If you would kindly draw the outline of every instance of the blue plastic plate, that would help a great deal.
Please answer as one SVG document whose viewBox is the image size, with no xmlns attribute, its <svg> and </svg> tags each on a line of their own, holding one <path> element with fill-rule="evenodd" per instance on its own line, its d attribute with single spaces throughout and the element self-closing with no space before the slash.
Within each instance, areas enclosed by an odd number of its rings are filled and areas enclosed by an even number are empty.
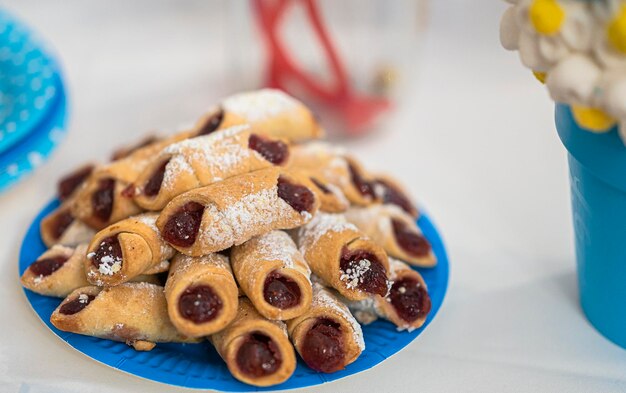
<svg viewBox="0 0 626 393">
<path fill-rule="evenodd" d="M 0 154 L 0 193 L 34 170 L 45 161 L 62 140 L 66 132 L 66 99 L 65 94 L 61 80 L 57 78 L 56 88 L 58 93 L 56 94 L 51 107 L 48 113 L 42 120 L 39 125 L 15 146 L 9 150 Z"/>
<path fill-rule="evenodd" d="M 378 321 L 363 327 L 366 349 L 356 361 L 343 370 L 332 374 L 324 374 L 313 371 L 300 361 L 292 377 L 285 383 L 267 388 L 259 388 L 241 383 L 232 377 L 227 368 L 213 347 L 207 342 L 196 344 L 158 344 L 151 352 L 137 352 L 125 344 L 76 334 L 59 331 L 50 324 L 49 319 L 52 312 L 61 303 L 60 299 L 45 297 L 26 290 L 25 294 L 33 309 L 50 330 L 75 349 L 104 364 L 120 370 L 143 378 L 168 384 L 192 388 L 228 391 L 257 391 L 290 389 L 316 385 L 342 378 L 368 369 L 378 364 L 399 351 L 415 339 L 428 325 L 436 315 L 442 303 L 447 288 L 449 271 L 448 259 L 441 238 L 428 216 L 424 215 L 417 222 L 432 245 L 439 262 L 434 269 L 419 269 L 428 286 L 432 302 L 432 310 L 424 326 L 412 332 L 398 332 L 390 322 Z M 46 249 L 40 237 L 39 228 L 40 220 L 58 205 L 58 201 L 52 201 L 42 210 L 29 228 L 21 247 L 19 266 L 20 275 Z"/>
<path fill-rule="evenodd" d="M 23 24 L 17 21 L 10 15 L 0 10 L 0 153 L 7 151 L 36 129 L 39 125 L 49 114 L 59 93 L 59 86 L 57 67 L 55 62 L 45 51 L 39 39 Z"/>
</svg>

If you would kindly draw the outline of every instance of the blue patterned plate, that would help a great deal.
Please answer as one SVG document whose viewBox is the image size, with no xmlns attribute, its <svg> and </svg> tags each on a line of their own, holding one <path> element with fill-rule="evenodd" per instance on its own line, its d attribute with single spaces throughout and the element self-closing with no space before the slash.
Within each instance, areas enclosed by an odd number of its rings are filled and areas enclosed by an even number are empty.
<svg viewBox="0 0 626 393">
<path fill-rule="evenodd" d="M 159 382 L 191 388 L 220 390 L 225 391 L 256 391 L 290 389 L 316 385 L 342 378 L 371 368 L 399 351 L 415 339 L 435 317 L 442 303 L 447 288 L 449 271 L 447 256 L 441 239 L 435 227 L 425 214 L 417 222 L 432 245 L 439 262 L 436 268 L 419 270 L 427 284 L 432 302 L 432 310 L 424 326 L 412 332 L 398 332 L 390 322 L 378 321 L 363 327 L 366 349 L 358 359 L 344 370 L 331 374 L 318 373 L 308 368 L 303 362 L 299 361 L 296 370 L 290 379 L 282 384 L 267 388 L 259 388 L 241 383 L 232 377 L 227 368 L 213 347 L 207 342 L 199 344 L 158 344 L 151 352 L 138 352 L 125 344 L 61 331 L 50 325 L 49 318 L 54 309 L 61 303 L 60 299 L 45 297 L 26 290 L 25 294 L 33 309 L 50 330 L 75 349 L 106 365 L 137 376 Z M 23 241 L 20 253 L 19 268 L 20 274 L 46 249 L 40 237 L 39 228 L 40 220 L 58 205 L 58 201 L 53 201 L 42 210 L 31 225 Z"/>
<path fill-rule="evenodd" d="M 0 11 L 0 153 L 5 152 L 35 130 L 48 115 L 53 107 L 59 93 L 57 67 L 54 61 L 44 50 L 39 39 L 22 24 L 5 12 Z"/>
</svg>

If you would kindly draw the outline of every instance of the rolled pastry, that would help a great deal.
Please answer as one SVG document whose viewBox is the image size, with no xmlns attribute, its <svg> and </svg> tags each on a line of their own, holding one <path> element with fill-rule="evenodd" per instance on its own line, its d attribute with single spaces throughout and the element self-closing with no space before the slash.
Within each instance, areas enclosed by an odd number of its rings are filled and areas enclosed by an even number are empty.
<svg viewBox="0 0 626 393">
<path fill-rule="evenodd" d="M 32 291 L 42 295 L 64 298 L 75 289 L 89 285 L 85 275 L 85 265 L 87 244 L 82 244 L 75 248 L 72 248 L 59 245 L 55 245 L 40 256 L 24 272 L 21 278 L 21 284 L 25 287 Z"/>
<path fill-rule="evenodd" d="M 43 241 L 47 247 L 51 247 L 56 244 L 71 246 L 75 246 L 81 243 L 88 242 L 96 232 L 90 227 L 75 217 L 71 211 L 71 204 L 73 199 L 69 199 L 52 212 L 42 219 L 40 226 L 40 233 Z"/>
<path fill-rule="evenodd" d="M 98 230 L 130 216 L 140 213 L 142 209 L 133 201 L 133 193 L 129 191 L 129 187 L 162 149 L 171 144 L 188 137 L 190 132 L 182 132 L 133 151 L 131 154 L 121 159 L 100 167 L 95 170 L 76 193 L 76 200 L 71 206 L 73 215 L 93 228 Z"/>
<path fill-rule="evenodd" d="M 162 262 L 174 256 L 175 252 L 162 238 L 155 224 L 158 213 L 146 213 L 137 216 L 131 217 L 109 226 L 97 233 L 90 242 L 87 255 L 91 263 L 87 264 L 87 278 L 90 283 L 100 286 L 113 286 L 118 285 L 146 272 L 155 272 L 154 268 L 160 266 Z"/>
<path fill-rule="evenodd" d="M 157 221 L 157 225 L 166 241 L 179 251 L 187 255 L 197 256 L 219 251 L 244 242 L 255 236 L 277 229 L 293 228 L 308 222 L 318 209 L 319 203 L 309 179 L 294 172 L 273 167 L 234 177 L 184 193 L 173 199 L 162 211 Z"/>
<path fill-rule="evenodd" d="M 184 140 L 173 144 L 162 150 L 154 161 L 140 174 L 135 183 L 134 200 L 141 207 L 148 210 L 160 210 L 174 197 L 192 189 L 208 185 L 227 178 L 276 165 L 285 165 L 289 157 L 289 145 L 281 140 L 257 134 L 247 125 L 240 125 L 206 135 Z"/>
<path fill-rule="evenodd" d="M 233 270 L 242 290 L 252 302 L 260 314 L 269 319 L 285 320 L 294 318 L 300 315 L 310 307 L 312 295 L 310 277 L 310 270 L 304 258 L 289 235 L 281 231 L 273 231 L 266 234 L 253 238 L 242 244 L 231 249 L 231 261 Z"/>
<path fill-rule="evenodd" d="M 330 213 L 341 213 L 347 210 L 350 205 L 350 203 L 341 190 L 335 185 L 325 181 L 313 173 L 309 173 L 309 178 L 316 188 L 318 192 L 316 193 L 319 197 L 320 201 L 320 211 Z"/>
<path fill-rule="evenodd" d="M 354 158 L 349 156 L 344 149 L 336 147 L 324 142 L 314 142 L 295 146 L 291 149 L 292 155 L 291 166 L 304 169 L 315 174 L 318 179 L 337 186 L 352 204 L 361 205 L 368 205 L 375 202 L 375 194 L 371 180 L 359 162 Z"/>
<path fill-rule="evenodd" d="M 221 117 L 220 128 L 224 128 L 241 124 L 249 124 L 261 134 L 286 139 L 292 141 L 301 141 L 323 137 L 324 132 L 311 111 L 299 101 L 279 90 L 271 89 L 260 90 L 242 93 L 231 96 L 222 101 L 220 108 Z"/>
<path fill-rule="evenodd" d="M 179 254 L 174 257 L 165 288 L 165 293 L 168 305 L 168 313 L 173 324 L 182 333 L 191 337 L 198 337 L 210 335 L 222 329 L 230 323 L 236 315 L 238 306 L 238 289 L 229 264 L 228 257 L 218 254 L 211 254 L 201 257 L 192 257 Z"/>
<path fill-rule="evenodd" d="M 317 282 L 313 286 L 313 301 L 310 309 L 302 315 L 287 322 L 288 333 L 294 346 L 306 364 L 315 371 L 327 373 L 335 372 L 343 369 L 357 359 L 365 348 L 365 344 L 361 327 L 343 303 L 326 289 Z"/>
<path fill-rule="evenodd" d="M 393 283 L 387 298 L 372 298 L 355 302 L 348 302 L 348 305 L 357 319 L 362 323 L 367 324 L 380 317 L 388 320 L 397 326 L 399 330 L 406 330 L 411 331 L 423 325 L 431 309 L 431 302 L 426 285 L 421 275 L 403 262 L 390 258 L 390 263 Z"/>
<path fill-rule="evenodd" d="M 62 177 L 59 181 L 57 185 L 57 192 L 58 198 L 62 201 L 69 199 L 74 192 L 80 187 L 91 174 L 94 170 L 96 166 L 92 162 L 87 164 L 83 165 Z"/>
<path fill-rule="evenodd" d="M 270 321 L 261 316 L 247 298 L 241 297 L 239 303 L 237 315 L 232 323 L 221 331 L 211 336 L 210 340 L 226 363 L 229 370 L 235 378 L 245 383 L 257 386 L 270 386 L 284 382 L 291 376 L 295 369 L 296 363 L 294 349 L 288 338 L 285 325 L 282 321 Z"/>
<path fill-rule="evenodd" d="M 424 267 L 434 267 L 437 261 L 430 244 L 417 225 L 414 218 L 397 206 L 389 204 L 390 205 L 373 205 L 366 207 L 352 207 L 345 214 L 346 219 L 384 248 L 388 255 L 402 260 L 412 265 Z"/>
<path fill-rule="evenodd" d="M 24 272 L 21 278 L 21 282 L 24 287 L 36 293 L 46 296 L 65 298 L 69 293 L 78 288 L 90 285 L 86 278 L 85 265 L 89 262 L 86 256 L 87 244 L 82 244 L 74 248 L 57 245 L 46 251 L 34 262 Z M 160 281 L 156 275 L 151 273 L 137 276 L 129 281 L 138 282 L 146 282 L 160 285 Z"/>
<path fill-rule="evenodd" d="M 50 321 L 59 330 L 117 341 L 125 342 L 138 350 L 151 350 L 157 342 L 194 342 L 198 341 L 178 332 L 168 318 L 166 301 L 162 287 L 158 285 L 143 283 L 127 283 L 114 287 L 105 289 L 93 286 L 89 286 L 77 289 L 68 296 L 51 315 Z"/>
<path fill-rule="evenodd" d="M 298 245 L 313 273 L 320 278 L 328 285 L 334 288 L 345 297 L 351 300 L 360 300 L 373 295 L 385 296 L 389 290 L 388 274 L 389 268 L 387 255 L 382 248 L 370 240 L 352 224 L 348 223 L 342 215 L 319 213 L 308 223 L 295 232 Z"/>
<path fill-rule="evenodd" d="M 416 220 L 419 216 L 419 211 L 408 195 L 409 195 L 400 183 L 388 175 L 374 175 L 372 181 L 373 187 L 377 200 L 381 203 L 395 205 L 411 216 Z"/>
</svg>

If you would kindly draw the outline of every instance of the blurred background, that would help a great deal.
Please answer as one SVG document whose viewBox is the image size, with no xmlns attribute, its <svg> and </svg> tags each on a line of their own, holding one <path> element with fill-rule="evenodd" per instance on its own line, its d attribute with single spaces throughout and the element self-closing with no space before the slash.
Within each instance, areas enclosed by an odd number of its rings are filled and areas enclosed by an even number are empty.
<svg viewBox="0 0 626 393">
<path fill-rule="evenodd" d="M 360 0 L 315 2 L 324 29 L 313 29 L 311 11 L 301 3 L 286 10 L 279 25 L 264 25 L 258 7 L 266 1 L 166 1 L 2 0 L 0 5 L 36 30 L 52 48 L 61 65 L 69 99 L 68 135 L 46 165 L 0 196 L 0 215 L 14 229 L 2 235 L 7 275 L 16 277 L 17 246 L 35 212 L 52 197 L 57 177 L 86 161 L 106 159 L 114 148 L 137 140 L 148 130 L 170 131 L 193 121 L 222 97 L 237 91 L 278 83 L 314 107 L 334 140 L 340 140 L 372 170 L 390 172 L 400 179 L 439 225 L 451 255 L 451 284 L 440 315 L 418 341 L 373 371 L 317 390 L 408 391 L 408 386 L 433 391 L 483 391 L 487 388 L 512 391 L 518 386 L 535 386 L 537 391 L 623 391 L 625 353 L 594 332 L 578 309 L 565 153 L 554 130 L 553 106 L 546 92 L 520 64 L 516 55 L 501 49 L 498 37 L 499 21 L 505 2 L 464 0 Z M 56 337 L 37 337 L 39 352 L 23 351 L 24 340 L 3 341 L 0 353 L 0 381 L 13 388 L 28 379 L 29 391 L 45 391 L 41 386 L 51 384 L 61 391 L 120 390 L 137 381 L 100 366 L 80 366 L 80 380 L 92 381 L 88 387 L 65 379 L 66 366 L 52 365 L 33 377 L 27 367 L 54 355 L 80 365 L 85 359 L 67 349 L 59 355 Z M 19 330 L 24 337 L 40 336 L 42 326 L 19 299 Z M 298 59 L 296 70 L 275 59 L 286 55 Z M 319 45 L 320 30 L 330 36 L 332 51 Z M 330 52 L 342 60 L 340 67 L 329 67 Z M 0 288 L 0 295 L 16 297 L 16 288 Z M 316 90 L 302 86 L 302 80 L 315 82 Z M 145 384 L 145 391 L 158 391 L 159 385 Z M 271 37 L 280 37 L 281 45 L 270 44 Z"/>
</svg>

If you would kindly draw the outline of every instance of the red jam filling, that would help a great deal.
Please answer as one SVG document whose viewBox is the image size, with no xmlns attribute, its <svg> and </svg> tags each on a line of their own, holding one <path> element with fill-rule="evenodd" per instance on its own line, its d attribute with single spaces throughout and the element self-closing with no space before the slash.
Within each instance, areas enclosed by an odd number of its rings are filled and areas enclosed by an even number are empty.
<svg viewBox="0 0 626 393">
<path fill-rule="evenodd" d="M 115 181 L 113 178 L 100 179 L 97 190 L 92 195 L 92 199 L 93 215 L 100 220 L 104 222 L 108 221 L 111 215 L 113 208 Z"/>
<path fill-rule="evenodd" d="M 329 188 L 318 180 L 312 177 L 309 179 L 325 194 L 330 194 L 331 192 Z"/>
<path fill-rule="evenodd" d="M 210 286 L 202 285 L 188 287 L 182 294 L 179 299 L 178 305 L 179 311 L 182 317 L 191 321 L 197 324 L 208 322 L 216 318 L 223 306 L 221 299 L 213 290 Z"/>
<path fill-rule="evenodd" d="M 278 179 L 278 196 L 288 204 L 295 210 L 300 213 L 311 210 L 315 201 L 315 197 L 312 191 L 304 186 L 292 183 L 281 175 Z"/>
<path fill-rule="evenodd" d="M 70 211 L 68 210 L 59 213 L 53 220 L 51 229 L 54 239 L 60 239 L 67 229 L 73 222 L 74 218 Z"/>
<path fill-rule="evenodd" d="M 74 299 L 62 305 L 59 310 L 60 313 L 66 315 L 72 315 L 77 313 L 83 310 L 89 303 L 95 299 L 94 295 L 81 294 Z"/>
<path fill-rule="evenodd" d="M 340 260 L 341 280 L 345 282 L 350 289 L 356 288 L 368 293 L 385 296 L 388 292 L 386 271 L 384 267 L 373 253 L 363 250 L 350 250 L 344 246 Z"/>
<path fill-rule="evenodd" d="M 60 200 L 62 201 L 68 198 L 85 180 L 92 172 L 95 166 L 92 165 L 88 165 L 64 177 L 59 181 L 58 186 L 58 195 Z"/>
<path fill-rule="evenodd" d="M 271 140 L 255 134 L 251 134 L 249 138 L 248 147 L 257 152 L 268 161 L 275 165 L 280 165 L 287 161 L 288 155 L 288 146 L 283 142 L 279 140 Z"/>
<path fill-rule="evenodd" d="M 163 234 L 163 238 L 168 242 L 176 246 L 183 247 L 189 247 L 194 244 L 200 227 L 204 210 L 204 206 L 196 202 L 189 202 L 184 205 L 168 219 L 164 227 Z"/>
<path fill-rule="evenodd" d="M 100 244 L 91 257 L 91 262 L 93 266 L 101 271 L 105 271 L 117 263 L 122 264 L 123 256 L 122 250 L 117 236 L 112 236 L 102 240 Z"/>
<path fill-rule="evenodd" d="M 431 311 L 431 300 L 424 286 L 416 280 L 412 278 L 404 278 L 393 283 L 389 296 L 390 301 L 400 318 L 409 323 L 424 317 Z"/>
<path fill-rule="evenodd" d="M 396 205 L 406 212 L 412 215 L 415 213 L 416 209 L 411 202 L 403 192 L 389 183 L 379 179 L 375 182 L 382 187 L 382 196 L 383 203 Z"/>
<path fill-rule="evenodd" d="M 392 224 L 394 236 L 399 246 L 410 255 L 417 257 L 422 257 L 426 256 L 430 253 L 431 249 L 430 243 L 425 238 L 425 237 L 411 229 L 406 223 L 392 218 Z"/>
<path fill-rule="evenodd" d="M 345 353 L 340 324 L 326 318 L 319 318 L 305 335 L 300 352 L 303 359 L 308 366 L 316 371 L 327 373 L 331 373 L 343 369 Z"/>
<path fill-rule="evenodd" d="M 264 284 L 263 294 L 266 301 L 273 306 L 280 309 L 286 309 L 294 307 L 300 303 L 301 292 L 297 283 L 291 279 L 276 272 L 272 272 L 267 277 Z"/>
<path fill-rule="evenodd" d="M 169 163 L 169 159 L 159 165 L 148 180 L 145 185 L 143 189 L 145 195 L 151 197 L 156 196 L 160 191 L 164 176 L 167 164 Z"/>
<path fill-rule="evenodd" d="M 249 335 L 245 337 L 244 341 L 239 348 L 236 355 L 236 362 L 239 369 L 245 374 L 251 377 L 263 377 L 272 374 L 278 370 L 282 363 L 282 358 L 279 349 L 272 339 L 264 334 L 257 332 Z"/>
<path fill-rule="evenodd" d="M 222 109 L 219 109 L 216 113 L 209 117 L 201 128 L 197 132 L 196 136 L 201 136 L 210 134 L 218 129 L 222 122 L 224 117 L 224 113 Z"/>
<path fill-rule="evenodd" d="M 374 190 L 371 183 L 365 180 L 361 175 L 355 166 L 350 163 L 348 165 L 351 178 L 352 182 L 362 196 L 373 198 L 375 197 Z"/>
<path fill-rule="evenodd" d="M 31 264 L 29 268 L 35 276 L 45 277 L 50 275 L 62 267 L 68 259 L 66 256 L 56 256 L 54 257 L 46 258 L 38 260 Z"/>
</svg>

